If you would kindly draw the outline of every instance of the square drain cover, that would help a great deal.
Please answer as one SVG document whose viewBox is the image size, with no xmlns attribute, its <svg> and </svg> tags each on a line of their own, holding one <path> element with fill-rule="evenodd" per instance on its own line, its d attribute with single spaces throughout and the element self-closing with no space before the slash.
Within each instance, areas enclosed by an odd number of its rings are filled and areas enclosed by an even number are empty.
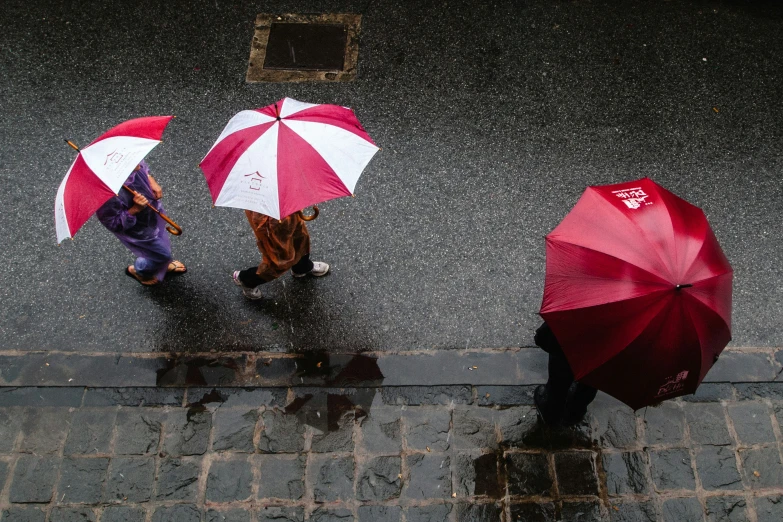
<svg viewBox="0 0 783 522">
<path fill-rule="evenodd" d="M 249 82 L 349 81 L 355 77 L 358 54 L 358 37 L 361 15 L 340 14 L 304 15 L 289 14 L 283 15 L 261 14 L 257 16 L 246 81 Z"/>
</svg>

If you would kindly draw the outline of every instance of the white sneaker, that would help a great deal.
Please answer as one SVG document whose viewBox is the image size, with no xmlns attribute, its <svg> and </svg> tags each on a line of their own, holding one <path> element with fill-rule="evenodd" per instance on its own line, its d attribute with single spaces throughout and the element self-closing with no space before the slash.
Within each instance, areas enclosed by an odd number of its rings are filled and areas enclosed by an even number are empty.
<svg viewBox="0 0 783 522">
<path fill-rule="evenodd" d="M 301 278 L 310 275 L 317 277 L 325 276 L 330 270 L 330 265 L 324 262 L 314 261 L 313 264 L 313 268 L 309 272 L 298 274 L 292 272 L 293 277 L 297 278 Z"/>
<path fill-rule="evenodd" d="M 245 297 L 252 300 L 256 300 L 261 299 L 264 297 L 261 289 L 261 285 L 252 288 L 244 285 L 239 279 L 239 271 L 234 271 L 232 275 L 232 279 L 236 285 L 242 288 L 242 292 Z"/>
</svg>

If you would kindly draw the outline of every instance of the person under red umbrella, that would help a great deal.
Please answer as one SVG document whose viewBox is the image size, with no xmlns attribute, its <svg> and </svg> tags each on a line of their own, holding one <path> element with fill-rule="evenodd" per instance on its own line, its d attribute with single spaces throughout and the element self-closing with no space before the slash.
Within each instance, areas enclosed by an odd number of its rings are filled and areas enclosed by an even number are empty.
<svg viewBox="0 0 783 522">
<path fill-rule="evenodd" d="M 648 179 L 643 179 L 618 184 L 588 187 L 574 208 L 546 238 L 546 277 L 540 314 L 551 330 L 577 382 L 596 388 L 637 409 L 682 395 L 694 393 L 731 338 L 732 269 L 707 221 L 703 211 Z M 560 403 L 539 393 L 539 404 Z M 579 407 L 571 413 L 580 414 Z"/>
<path fill-rule="evenodd" d="M 546 385 L 539 385 L 534 391 L 534 403 L 539 416 L 545 424 L 552 426 L 572 426 L 581 422 L 586 414 L 588 405 L 593 401 L 597 393 L 597 389 L 586 384 L 574 381 L 574 375 L 558 341 L 548 324 L 544 322 L 535 332 L 534 343 L 548 353 L 548 379 Z"/>
<path fill-rule="evenodd" d="M 180 274 L 187 271 L 185 264 L 173 259 L 170 240 L 166 231 L 166 224 L 148 204 L 163 213 L 163 207 L 160 201 L 162 189 L 150 173 L 149 167 L 143 159 L 123 184 L 134 191 L 123 190 L 107 201 L 97 210 L 96 215 L 100 222 L 120 240 L 136 257 L 134 264 L 127 267 L 124 273 L 146 286 L 156 285 L 163 281 L 167 273 Z"/>
<path fill-rule="evenodd" d="M 294 278 L 301 278 L 308 275 L 319 277 L 326 275 L 330 268 L 327 263 L 310 260 L 310 239 L 306 224 L 306 219 L 300 211 L 279 220 L 256 212 L 245 210 L 246 216 L 257 239 L 257 245 L 262 257 L 260 264 L 243 270 L 234 271 L 232 277 L 236 285 L 241 287 L 245 297 L 254 300 L 264 297 L 260 286 L 281 276 L 290 269 Z"/>
</svg>

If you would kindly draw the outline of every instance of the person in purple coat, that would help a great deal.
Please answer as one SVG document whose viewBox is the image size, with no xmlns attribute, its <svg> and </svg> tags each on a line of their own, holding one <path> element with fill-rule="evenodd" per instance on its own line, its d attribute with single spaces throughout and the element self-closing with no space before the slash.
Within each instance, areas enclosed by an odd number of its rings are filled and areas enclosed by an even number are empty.
<svg viewBox="0 0 783 522">
<path fill-rule="evenodd" d="M 139 281 L 142 285 L 151 286 L 162 282 L 167 273 L 183 273 L 187 271 L 184 264 L 172 258 L 170 240 L 165 228 L 166 223 L 152 210 L 147 207 L 148 202 L 162 213 L 163 207 L 159 200 L 162 196 L 162 189 L 150 174 L 149 166 L 143 160 L 130 175 L 124 184 L 138 193 L 134 195 L 122 188 L 118 195 L 110 199 L 99 208 L 96 214 L 100 222 L 118 238 L 136 257 L 134 264 L 127 267 L 125 273 Z"/>
</svg>

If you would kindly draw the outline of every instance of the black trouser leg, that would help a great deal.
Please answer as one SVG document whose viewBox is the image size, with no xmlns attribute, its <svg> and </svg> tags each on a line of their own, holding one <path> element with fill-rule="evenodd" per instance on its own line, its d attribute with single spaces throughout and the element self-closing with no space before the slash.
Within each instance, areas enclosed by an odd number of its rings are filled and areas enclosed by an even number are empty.
<svg viewBox="0 0 783 522">
<path fill-rule="evenodd" d="M 238 278 L 242 284 L 246 287 L 253 288 L 265 282 L 257 274 L 258 267 L 255 266 L 241 271 L 240 270 Z"/>
<path fill-rule="evenodd" d="M 298 274 L 305 274 L 313 270 L 314 266 L 313 262 L 310 260 L 310 256 L 311 255 L 307 254 L 300 259 L 291 269 L 293 273 Z"/>
<path fill-rule="evenodd" d="M 577 383 L 573 392 L 568 402 L 568 416 L 574 420 L 583 418 L 586 413 L 588 405 L 594 400 L 597 394 L 597 389 L 585 384 Z"/>
<path fill-rule="evenodd" d="M 561 417 L 564 412 L 569 390 L 573 382 L 573 374 L 566 358 L 562 351 L 556 350 L 551 350 L 549 354 L 548 375 L 548 380 L 546 384 L 546 402 L 545 406 L 548 416 L 557 418 Z"/>
</svg>

